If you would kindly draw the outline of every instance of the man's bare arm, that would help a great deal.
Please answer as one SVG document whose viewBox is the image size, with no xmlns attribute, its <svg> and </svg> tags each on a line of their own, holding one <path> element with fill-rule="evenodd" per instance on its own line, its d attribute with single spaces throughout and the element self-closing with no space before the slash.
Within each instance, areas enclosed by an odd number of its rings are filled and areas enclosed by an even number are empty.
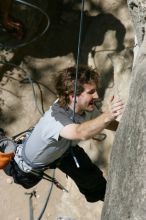
<svg viewBox="0 0 146 220">
<path fill-rule="evenodd" d="M 61 136 L 67 139 L 76 140 L 85 140 L 89 139 L 93 137 L 99 133 L 104 129 L 107 128 L 112 125 L 111 122 L 115 121 L 116 118 L 122 113 L 123 109 L 123 104 L 121 100 L 118 100 L 118 101 L 112 104 L 111 109 L 110 111 L 103 113 L 99 116 L 94 119 L 84 122 L 80 124 L 71 124 L 64 127 L 60 132 L 60 136 Z"/>
</svg>

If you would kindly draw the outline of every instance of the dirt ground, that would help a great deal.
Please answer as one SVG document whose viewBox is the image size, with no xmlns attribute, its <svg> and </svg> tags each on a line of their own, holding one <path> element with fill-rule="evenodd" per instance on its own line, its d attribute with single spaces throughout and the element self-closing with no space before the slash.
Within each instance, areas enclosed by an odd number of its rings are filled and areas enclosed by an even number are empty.
<svg viewBox="0 0 146 220">
<path fill-rule="evenodd" d="M 79 12 L 80 4 L 73 4 L 72 1 L 65 1 L 62 10 L 57 5 L 57 0 L 49 4 L 48 14 L 50 18 L 51 24 L 47 32 L 40 38 L 36 41 L 23 47 L 12 50 L 0 49 L 0 60 L 10 62 L 9 65 L 0 65 L 0 75 L 2 79 L 0 83 L 0 127 L 4 128 L 10 137 L 35 125 L 41 116 L 42 109 L 47 110 L 51 104 L 56 98 L 54 87 L 55 78 L 59 71 L 69 66 L 73 65 L 76 61 L 76 55 L 78 38 L 79 18 Z M 109 97 L 114 94 L 119 95 L 126 101 L 128 95 L 128 91 L 130 80 L 130 72 L 132 57 L 131 50 L 126 49 L 133 46 L 133 31 L 126 3 L 126 1 L 118 0 L 105 0 L 97 1 L 91 0 L 86 2 L 85 7 L 87 11 L 84 15 L 83 35 L 81 47 L 81 62 L 95 67 L 101 73 L 101 87 L 99 92 L 103 100 L 102 104 L 102 109 L 107 108 Z M 0 208 L 0 220 L 38 220 L 51 186 L 50 182 L 43 180 L 34 189 L 26 190 L 14 183 L 12 179 L 0 171 Z M 54 174 L 57 179 L 70 193 L 63 192 L 54 185 L 44 214 L 41 219 L 44 220 L 100 220 L 103 202 L 88 203 L 78 190 L 72 180 L 68 178 L 57 169 Z M 104 129 L 103 133 L 107 136 L 104 141 L 92 140 L 80 143 L 92 159 L 103 171 L 106 178 L 108 174 L 108 168 L 110 160 L 110 153 L 115 133 Z M 25 10 L 24 19 L 24 23 L 30 32 L 26 34 L 24 41 L 29 41 L 37 34 L 41 32 L 46 23 L 39 17 L 37 21 L 29 15 L 32 13 L 31 8 L 22 7 L 22 16 Z M 7 43 L 8 46 L 19 44 L 14 37 L 0 29 L 0 43 Z M 30 196 L 35 190 L 36 194 L 32 196 L 33 218 L 30 214 Z M 42 8 L 47 9 L 49 1 L 45 0 Z M 29 75 L 34 82 L 33 89 L 30 82 Z M 50 170 L 48 174 L 53 175 L 53 170 Z M 28 21 L 25 16 L 32 18 Z M 38 5 L 41 5 L 41 1 L 38 1 Z M 41 94 L 44 100 L 42 104 Z"/>
</svg>

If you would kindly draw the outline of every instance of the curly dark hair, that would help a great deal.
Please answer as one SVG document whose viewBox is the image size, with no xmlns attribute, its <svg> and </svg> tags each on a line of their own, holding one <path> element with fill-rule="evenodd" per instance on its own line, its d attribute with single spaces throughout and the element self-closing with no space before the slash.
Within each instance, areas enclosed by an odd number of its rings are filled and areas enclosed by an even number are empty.
<svg viewBox="0 0 146 220">
<path fill-rule="evenodd" d="M 56 89 L 59 99 L 59 103 L 61 107 L 64 107 L 68 105 L 70 100 L 69 99 L 69 95 L 73 94 L 74 92 L 75 85 L 76 71 L 76 66 L 72 66 L 60 72 L 60 73 L 56 80 Z M 89 84 L 94 82 L 97 86 L 98 88 L 99 78 L 99 74 L 95 70 L 90 67 L 82 65 L 80 65 L 78 69 L 77 89 L 77 94 L 75 95 L 80 95 L 84 90 L 84 84 Z"/>
</svg>

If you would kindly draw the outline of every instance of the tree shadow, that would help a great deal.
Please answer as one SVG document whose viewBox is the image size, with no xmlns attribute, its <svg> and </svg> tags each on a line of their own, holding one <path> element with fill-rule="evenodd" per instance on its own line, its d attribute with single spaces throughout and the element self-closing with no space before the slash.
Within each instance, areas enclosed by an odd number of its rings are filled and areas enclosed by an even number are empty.
<svg viewBox="0 0 146 220">
<path fill-rule="evenodd" d="M 80 10 L 74 10 L 71 4 L 64 6 L 61 1 L 58 0 L 48 5 L 48 14 L 51 20 L 51 24 L 47 32 L 40 38 L 34 42 L 25 46 L 21 48 L 14 49 L 14 55 L 11 62 L 17 65 L 19 65 L 25 56 L 31 56 L 35 58 L 53 58 L 59 56 L 65 56 L 71 53 L 73 54 L 75 61 L 77 56 L 78 42 L 79 33 L 80 15 Z M 121 21 L 111 14 L 102 12 L 102 10 L 99 6 L 100 13 L 96 16 L 89 16 L 85 11 L 84 13 L 82 33 L 80 57 L 80 63 L 87 64 L 88 59 L 88 55 L 92 50 L 93 47 L 98 46 L 103 44 L 105 34 L 109 30 L 113 30 L 116 32 L 117 46 L 116 50 L 122 50 L 126 30 L 124 26 Z M 33 32 L 34 29 L 30 27 L 37 27 L 38 31 L 42 29 L 42 25 L 44 21 L 40 21 L 40 19 L 33 18 L 31 13 L 26 15 L 31 17 L 31 24 L 29 24 L 29 30 Z M 4 65 L 1 69 L 1 75 L 12 67 Z M 26 20 L 25 15 L 21 18 Z M 58 1 L 61 4 L 57 4 Z M 1 35 L 0 38 L 1 41 Z"/>
<path fill-rule="evenodd" d="M 83 41 L 81 53 L 82 54 L 81 59 L 81 60 L 83 63 L 87 63 L 88 56 L 89 52 L 91 52 L 93 47 L 99 46 L 102 45 L 107 31 L 112 30 L 116 32 L 115 36 L 117 41 L 117 48 L 115 48 L 115 50 L 120 51 L 124 49 L 124 39 L 126 31 L 125 27 L 124 26 L 121 22 L 121 21 L 111 14 L 107 13 L 100 13 L 99 15 L 95 16 L 86 16 L 85 18 L 83 36 Z"/>
</svg>

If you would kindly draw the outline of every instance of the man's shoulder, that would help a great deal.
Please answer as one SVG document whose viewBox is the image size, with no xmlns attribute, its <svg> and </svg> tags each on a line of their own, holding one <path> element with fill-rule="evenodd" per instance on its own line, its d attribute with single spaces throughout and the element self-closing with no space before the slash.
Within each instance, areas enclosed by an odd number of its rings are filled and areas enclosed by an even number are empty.
<svg viewBox="0 0 146 220">
<path fill-rule="evenodd" d="M 68 113 L 64 108 L 60 106 L 58 102 L 54 102 L 52 106 L 51 105 L 51 110 L 50 114 L 51 112 L 51 117 L 52 117 L 57 121 L 64 125 L 64 126 L 69 124 L 73 122 L 72 121 L 69 114 Z"/>
<path fill-rule="evenodd" d="M 52 106 L 50 108 L 51 112 L 55 113 L 53 114 L 57 114 L 61 113 L 67 115 L 65 109 L 59 105 L 60 104 L 56 101 L 57 102 L 54 102 Z"/>
</svg>

